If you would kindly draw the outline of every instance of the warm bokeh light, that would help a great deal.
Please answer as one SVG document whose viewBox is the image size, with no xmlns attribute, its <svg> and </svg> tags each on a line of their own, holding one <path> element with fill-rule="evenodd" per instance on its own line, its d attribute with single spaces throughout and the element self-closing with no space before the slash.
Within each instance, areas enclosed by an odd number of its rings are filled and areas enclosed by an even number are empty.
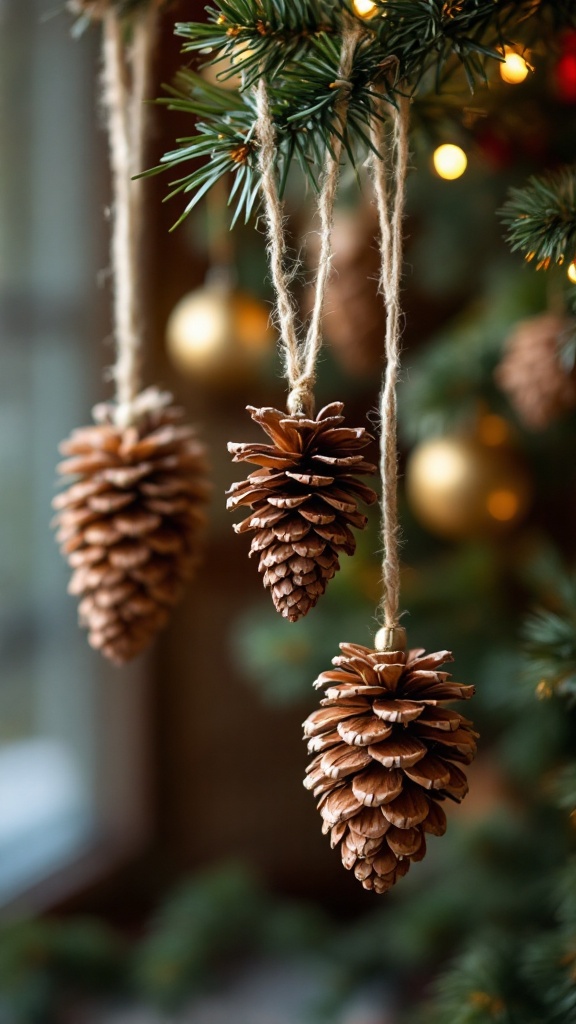
<svg viewBox="0 0 576 1024">
<path fill-rule="evenodd" d="M 576 260 L 573 260 L 570 264 L 567 270 L 567 275 L 569 279 L 572 283 L 576 284 Z"/>
<path fill-rule="evenodd" d="M 239 372 L 249 364 L 256 364 L 269 353 L 275 338 L 267 304 L 251 295 L 217 283 L 207 285 L 184 296 L 175 307 L 167 323 L 166 337 L 168 352 L 174 363 L 180 371 L 204 374 L 222 374 Z"/>
<path fill-rule="evenodd" d="M 461 147 L 453 144 L 442 144 L 434 151 L 433 158 L 433 163 L 436 173 L 442 178 L 448 180 L 453 180 L 458 178 L 465 172 L 468 162 L 466 154 Z"/>
<path fill-rule="evenodd" d="M 234 66 L 244 63 L 254 56 L 254 50 L 240 43 L 234 48 L 230 58 L 231 65 Z"/>
<path fill-rule="evenodd" d="M 211 363 L 227 347 L 232 331 L 232 323 L 226 292 L 215 289 L 205 288 L 185 296 L 177 305 L 170 316 L 167 327 L 167 340 L 170 353 L 179 366 L 198 367 Z"/>
<path fill-rule="evenodd" d="M 478 425 L 478 435 L 480 440 L 485 444 L 492 447 L 498 446 L 505 443 L 509 439 L 510 433 L 510 429 L 508 424 L 504 418 L 496 414 L 486 414 L 480 418 Z"/>
<path fill-rule="evenodd" d="M 507 522 L 513 520 L 518 513 L 520 504 L 518 494 L 508 489 L 493 490 L 488 496 L 487 501 L 487 509 L 490 516 L 499 522 Z"/>
<path fill-rule="evenodd" d="M 371 0 L 353 0 L 353 8 L 355 13 L 359 16 L 367 19 L 372 17 L 377 12 L 377 5 Z"/>
<path fill-rule="evenodd" d="M 530 69 L 524 57 L 520 54 L 510 47 L 505 47 L 505 59 L 500 65 L 500 74 L 504 82 L 511 84 L 518 84 L 525 80 Z"/>
</svg>

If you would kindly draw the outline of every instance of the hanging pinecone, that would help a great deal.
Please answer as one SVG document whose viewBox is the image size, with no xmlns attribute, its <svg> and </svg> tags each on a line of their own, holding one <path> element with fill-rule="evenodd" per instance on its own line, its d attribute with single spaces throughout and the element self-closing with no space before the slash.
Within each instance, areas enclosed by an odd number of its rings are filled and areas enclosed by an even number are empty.
<svg viewBox="0 0 576 1024">
<path fill-rule="evenodd" d="M 356 542 L 350 527 L 364 528 L 368 519 L 358 511 L 358 498 L 371 505 L 376 499 L 376 493 L 356 477 L 361 474 L 372 474 L 377 469 L 359 453 L 373 439 L 364 428 L 343 427 L 342 403 L 335 402 L 322 409 L 314 419 L 288 414 L 272 408 L 247 408 L 252 417 L 272 439 L 273 445 L 258 443 L 232 443 L 227 446 L 235 461 L 247 461 L 263 467 L 230 487 L 227 508 L 248 506 L 254 511 L 241 523 L 233 527 L 237 533 L 254 532 L 250 554 L 257 553 L 264 586 L 270 589 L 275 608 L 290 621 L 297 621 L 314 606 L 339 568 L 339 552 L 353 554 Z"/>
<path fill-rule="evenodd" d="M 127 661 L 142 651 L 164 623 L 199 559 L 199 532 L 205 521 L 204 510 L 209 492 L 204 450 L 191 427 L 180 423 L 182 411 L 168 404 L 143 413 L 136 424 L 121 428 L 113 423 L 114 405 L 102 405 L 93 410 L 97 424 L 77 429 L 59 447 L 66 459 L 58 465 L 58 473 L 77 479 L 54 499 L 56 534 L 61 550 L 73 570 L 68 590 L 79 597 L 79 623 L 88 629 L 88 642 L 117 664 Z"/>
<path fill-rule="evenodd" d="M 364 887 L 384 894 L 409 870 L 411 860 L 422 860 L 426 851 L 425 834 L 443 835 L 447 822 L 441 803 L 447 796 L 459 803 L 468 790 L 465 775 L 455 762 L 467 764 L 474 758 L 477 735 L 466 718 L 444 706 L 447 702 L 471 697 L 475 688 L 452 682 L 448 673 L 437 670 L 443 663 L 453 660 L 449 652 L 427 654 L 422 650 L 383 652 L 352 644 L 340 644 L 342 655 L 332 659 L 337 669 L 321 673 L 314 686 L 325 691 L 322 707 L 311 714 L 303 725 L 309 752 L 316 755 L 307 769 L 306 787 L 320 797 L 318 805 L 323 821 L 323 833 L 330 832 L 332 848 L 340 842 L 343 865 L 353 871 Z"/>
<path fill-rule="evenodd" d="M 526 426 L 534 430 L 542 430 L 555 420 L 576 407 L 576 372 L 568 370 L 563 364 L 561 356 L 561 339 L 570 328 L 574 329 L 574 322 L 555 313 L 546 313 L 520 321 L 513 329 L 507 340 L 503 357 L 495 373 L 496 383 L 507 395 L 518 416 Z"/>
</svg>

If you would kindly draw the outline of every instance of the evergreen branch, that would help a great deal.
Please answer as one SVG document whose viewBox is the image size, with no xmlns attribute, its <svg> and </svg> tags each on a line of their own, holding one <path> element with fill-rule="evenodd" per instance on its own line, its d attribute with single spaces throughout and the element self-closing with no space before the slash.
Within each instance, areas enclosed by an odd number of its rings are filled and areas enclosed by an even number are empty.
<svg viewBox="0 0 576 1024">
<path fill-rule="evenodd" d="M 574 970 L 576 962 L 576 937 L 573 933 L 568 939 L 562 932 L 552 931 L 536 939 L 526 950 L 522 967 L 522 975 L 529 990 L 533 992 L 542 1008 L 543 1014 L 542 1019 L 548 1024 L 566 1024 L 576 1021 L 576 986 L 574 982 Z"/>
<path fill-rule="evenodd" d="M 576 257 L 576 167 L 567 167 L 550 174 L 531 177 L 525 187 L 510 189 L 508 200 L 501 211 L 502 220 L 508 228 L 506 237 L 513 251 L 522 251 L 527 261 L 535 261 L 537 269 L 546 269 L 552 264 L 561 264 Z"/>
<path fill-rule="evenodd" d="M 340 131 L 337 113 L 340 90 L 338 75 L 343 20 L 355 16 L 350 0 L 213 0 L 206 22 L 179 23 L 175 30 L 185 41 L 184 52 L 206 55 L 209 64 L 220 66 L 218 77 L 224 81 L 240 74 L 241 83 L 236 90 L 205 87 L 201 78 L 188 71 L 180 74 L 168 105 L 200 119 L 197 138 L 187 138 L 165 155 L 151 174 L 201 158 L 209 163 L 173 181 L 171 194 L 195 192 L 180 221 L 219 178 L 232 172 L 235 216 L 249 217 L 257 198 L 259 178 L 255 136 L 256 114 L 251 88 L 262 74 L 267 77 L 277 145 L 276 169 L 282 193 L 292 164 L 296 163 L 315 190 L 325 154 Z M 370 146 L 369 124 L 380 108 L 382 96 L 392 104 L 399 88 L 414 94 L 428 90 L 431 77 L 438 93 L 444 90 L 457 70 L 473 92 L 479 82 L 485 82 L 487 61 L 502 59 L 504 43 L 522 21 L 549 10 L 548 0 L 535 5 L 534 0 L 375 0 L 382 13 L 362 22 L 363 38 L 356 52 L 349 87 L 348 121 L 342 137 L 343 148 L 353 164 L 365 156 Z"/>
<path fill-rule="evenodd" d="M 159 165 L 146 172 L 147 176 L 202 160 L 202 164 L 171 183 L 171 189 L 166 200 L 182 193 L 194 193 L 174 226 L 178 226 L 211 187 L 224 175 L 231 174 L 233 183 L 230 200 L 236 204 L 233 222 L 243 213 L 248 220 L 253 209 L 259 183 L 257 148 L 254 138 L 255 114 L 251 94 L 230 93 L 226 89 L 210 84 L 188 69 L 182 69 L 177 75 L 174 87 L 170 88 L 171 98 L 162 101 L 170 109 L 182 111 L 201 118 L 196 124 L 196 135 L 177 140 L 177 148 L 164 154 Z"/>
<path fill-rule="evenodd" d="M 250 217 L 258 196 L 260 180 L 255 132 L 257 117 L 253 92 L 249 90 L 234 91 L 209 83 L 188 68 L 177 73 L 174 86 L 169 88 L 170 97 L 161 101 L 171 109 L 187 113 L 201 119 L 196 123 L 196 135 L 178 140 L 178 147 L 164 154 L 159 165 L 145 173 L 152 174 L 202 160 L 203 164 L 173 181 L 167 200 L 181 193 L 194 193 L 178 220 L 179 224 L 221 176 L 232 173 L 233 179 L 230 200 L 235 206 L 233 224 L 239 216 Z M 277 166 L 282 196 L 292 162 L 296 161 L 312 188 L 317 190 L 326 148 L 330 148 L 332 138 L 341 134 L 336 105 L 341 85 L 338 78 L 341 47 L 335 39 L 325 37 L 312 40 L 308 52 L 309 62 L 285 69 L 281 81 L 274 77 L 269 89 L 270 106 L 277 140 Z M 343 146 L 352 162 L 370 146 L 368 128 L 376 101 L 380 102 L 382 94 L 373 88 L 374 83 L 380 90 L 390 63 L 379 67 L 377 78 L 373 71 L 373 41 L 367 40 L 359 49 L 350 80 L 345 86 L 350 89 L 348 121 L 342 136 Z"/>
<path fill-rule="evenodd" d="M 444 1024 L 495 1024 L 537 1024 L 542 1018 L 533 1015 L 532 1011 L 537 1009 L 532 1001 L 520 1008 L 517 1004 L 518 980 L 518 943 L 514 937 L 501 934 L 490 934 L 482 937 L 456 958 L 452 965 L 436 984 L 437 996 L 432 1007 L 432 1016 L 427 1008 L 425 1019 Z"/>
<path fill-rule="evenodd" d="M 565 601 L 565 607 L 559 612 L 542 609 L 535 612 L 526 620 L 523 630 L 524 649 L 527 661 L 526 675 L 529 680 L 536 685 L 538 695 L 544 697 L 555 694 L 568 697 L 571 702 L 576 699 L 576 587 L 572 587 L 571 598 Z"/>
<path fill-rule="evenodd" d="M 440 90 L 443 73 L 447 65 L 458 63 L 462 65 L 471 92 L 480 84 L 486 83 L 486 64 L 489 59 L 501 61 L 511 25 L 515 25 L 535 9 L 529 0 L 478 0 L 474 2 L 461 2 L 452 0 L 375 0 L 383 16 L 371 19 L 369 26 L 376 32 L 383 48 L 397 57 L 400 65 L 400 76 L 409 80 L 414 90 L 430 70 L 434 68 L 436 91 Z"/>
<path fill-rule="evenodd" d="M 313 41 L 329 33 L 337 33 L 340 28 L 337 7 L 321 0 L 217 0 L 217 7 L 207 8 L 208 23 L 177 23 L 175 33 L 188 40 L 183 48 L 183 52 L 197 52 L 207 55 L 215 50 L 215 56 L 206 63 L 224 65 L 218 76 L 224 80 L 233 76 L 241 68 L 244 80 L 242 88 L 251 87 L 262 73 L 272 77 L 280 75 L 285 67 L 300 61 Z"/>
</svg>

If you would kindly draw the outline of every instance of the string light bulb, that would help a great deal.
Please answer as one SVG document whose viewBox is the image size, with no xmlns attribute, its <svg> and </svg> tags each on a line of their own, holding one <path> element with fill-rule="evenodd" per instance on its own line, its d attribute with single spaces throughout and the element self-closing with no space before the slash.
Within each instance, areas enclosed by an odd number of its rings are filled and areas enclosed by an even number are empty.
<svg viewBox="0 0 576 1024">
<path fill-rule="evenodd" d="M 454 180 L 460 177 L 466 170 L 468 161 L 466 154 L 462 148 L 454 144 L 442 144 L 434 150 L 433 159 L 433 165 L 436 172 L 440 177 L 446 180 Z"/>
<path fill-rule="evenodd" d="M 571 283 L 576 284 L 576 258 L 569 265 L 567 271 L 567 276 Z"/>
<path fill-rule="evenodd" d="M 504 59 L 500 64 L 500 74 L 503 81 L 509 84 L 518 84 L 524 81 L 528 74 L 530 67 L 524 57 L 516 51 L 512 47 L 506 46 Z"/>
<path fill-rule="evenodd" d="M 374 16 L 377 11 L 377 4 L 371 0 L 353 0 L 353 7 L 355 14 L 364 19 L 368 19 Z"/>
</svg>

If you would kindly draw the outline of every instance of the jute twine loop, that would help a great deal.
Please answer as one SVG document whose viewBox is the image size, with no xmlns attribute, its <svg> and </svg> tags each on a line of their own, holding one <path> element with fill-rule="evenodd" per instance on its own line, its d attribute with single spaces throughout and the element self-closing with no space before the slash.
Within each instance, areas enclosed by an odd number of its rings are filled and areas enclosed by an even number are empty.
<svg viewBox="0 0 576 1024">
<path fill-rule="evenodd" d="M 113 285 L 113 316 L 116 360 L 111 372 L 116 394 L 115 423 L 122 428 L 135 421 L 142 412 L 136 400 L 141 387 L 141 365 L 143 334 L 142 301 L 140 285 L 139 235 L 142 221 L 142 182 L 131 179 L 142 169 L 146 131 L 146 114 L 144 100 L 147 95 L 157 19 L 156 6 L 144 7 L 132 21 L 131 45 L 127 49 L 122 19 L 110 8 L 103 17 L 103 72 L 102 83 L 103 103 L 106 112 L 113 188 L 111 258 Z"/>
<path fill-rule="evenodd" d="M 285 234 L 283 205 L 279 197 L 274 168 L 276 139 L 265 78 L 261 76 L 256 95 L 257 111 L 256 133 L 260 144 L 259 161 L 267 227 L 269 263 L 276 296 L 277 317 L 285 362 L 285 371 L 289 386 L 287 407 L 290 414 L 311 416 L 314 412 L 314 386 L 316 379 L 316 363 L 322 343 L 321 325 L 326 286 L 331 270 L 333 212 L 342 152 L 342 140 L 335 134 L 332 139 L 332 153 L 328 150 L 318 202 L 318 211 L 320 222 L 320 247 L 313 308 L 305 338 L 299 339 L 296 324 L 296 305 L 290 289 L 290 275 L 286 271 L 287 251 Z M 335 86 L 340 89 L 340 95 L 335 107 L 335 117 L 339 123 L 339 134 L 343 135 L 346 124 L 354 55 L 362 30 L 358 22 L 347 19 L 344 26 L 339 70 Z"/>
<path fill-rule="evenodd" d="M 397 501 L 398 477 L 396 389 L 400 364 L 401 320 L 400 291 L 403 245 L 402 227 L 408 155 L 409 100 L 397 93 L 397 106 L 388 105 L 392 126 L 390 131 L 385 122 L 377 117 L 373 117 L 371 135 L 373 144 L 379 156 L 372 158 L 371 163 L 380 227 L 381 266 L 380 287 L 383 294 L 387 317 L 385 342 L 386 366 L 380 400 L 381 440 L 380 468 L 382 480 L 383 604 L 384 627 L 390 630 L 389 639 L 398 638 L 394 630 L 398 626 L 400 597 L 399 532 Z"/>
</svg>

